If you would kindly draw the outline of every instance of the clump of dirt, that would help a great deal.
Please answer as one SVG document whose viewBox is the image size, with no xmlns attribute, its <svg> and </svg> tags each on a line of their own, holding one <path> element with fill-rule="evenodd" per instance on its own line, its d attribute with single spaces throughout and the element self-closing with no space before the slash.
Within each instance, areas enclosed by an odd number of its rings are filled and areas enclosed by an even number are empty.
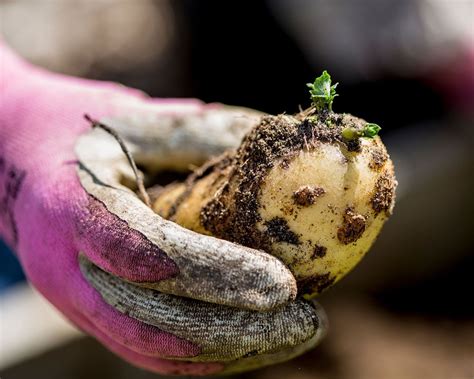
<svg viewBox="0 0 474 379">
<path fill-rule="evenodd" d="M 312 259 L 316 259 L 325 257 L 327 252 L 327 248 L 325 246 L 317 245 L 316 245 L 314 249 L 313 253 L 311 257 Z"/>
<path fill-rule="evenodd" d="M 294 192 L 293 197 L 296 204 L 307 207 L 315 203 L 316 199 L 321 196 L 325 194 L 325 190 L 321 187 L 310 186 L 301 186 L 298 190 Z"/>
<path fill-rule="evenodd" d="M 373 148 L 371 154 L 371 159 L 369 163 L 369 168 L 370 168 L 375 171 L 379 171 L 382 168 L 389 157 L 385 147 L 379 145 L 379 146 Z M 376 143 L 375 140 L 374 143 Z"/>
<path fill-rule="evenodd" d="M 276 241 L 279 242 L 286 242 L 290 244 L 297 245 L 300 243 L 298 236 L 290 229 L 285 219 L 280 217 L 276 217 L 268 221 L 264 224 L 267 228 L 266 233 Z"/>
<path fill-rule="evenodd" d="M 360 214 L 356 214 L 353 207 L 347 207 L 344 214 L 342 226 L 338 230 L 337 234 L 339 241 L 345 244 L 353 243 L 359 239 L 362 235 L 366 228 L 366 218 Z"/>
<path fill-rule="evenodd" d="M 376 214 L 376 215 L 383 211 L 385 211 L 387 215 L 391 215 L 394 202 L 395 190 L 397 183 L 394 176 L 393 172 L 386 171 L 377 180 L 371 202 L 372 207 Z"/>
</svg>

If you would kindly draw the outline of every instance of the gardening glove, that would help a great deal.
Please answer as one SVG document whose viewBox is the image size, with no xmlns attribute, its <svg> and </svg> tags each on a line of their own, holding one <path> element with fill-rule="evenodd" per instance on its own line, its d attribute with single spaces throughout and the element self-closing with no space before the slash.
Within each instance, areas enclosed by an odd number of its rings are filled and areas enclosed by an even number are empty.
<svg viewBox="0 0 474 379">
<path fill-rule="evenodd" d="M 189 231 L 154 214 L 131 188 L 135 174 L 115 139 L 83 118 L 85 113 L 115 129 L 125 138 L 138 162 L 152 172 L 166 168 L 181 169 L 191 164 L 200 164 L 207 158 L 237 144 L 242 136 L 256 121 L 257 112 L 215 105 L 206 105 L 194 100 L 160 100 L 148 98 L 141 92 L 110 83 L 101 83 L 52 74 L 24 63 L 4 46 L 0 46 L 1 82 L 0 117 L 0 235 L 16 252 L 30 282 L 72 322 L 126 360 L 136 365 L 156 372 L 201 375 L 219 372 L 241 371 L 288 359 L 312 347 L 323 337 L 325 329 L 324 312 L 314 303 L 295 300 L 296 286 L 293 276 L 279 260 L 265 253 Z"/>
</svg>

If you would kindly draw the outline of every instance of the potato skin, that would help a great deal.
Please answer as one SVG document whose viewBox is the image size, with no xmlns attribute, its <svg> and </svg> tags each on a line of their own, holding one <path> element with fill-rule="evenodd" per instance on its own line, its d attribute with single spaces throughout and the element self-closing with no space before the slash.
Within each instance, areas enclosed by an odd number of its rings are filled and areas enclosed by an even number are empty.
<svg viewBox="0 0 474 379">
<path fill-rule="evenodd" d="M 299 116 L 266 116 L 244 139 L 239 149 L 207 164 L 191 176 L 186 183 L 164 191 L 154 204 L 154 209 L 161 215 L 195 231 L 226 239 L 265 251 L 281 259 L 291 270 L 297 280 L 299 293 L 309 297 L 317 295 L 336 282 L 354 267 L 369 249 L 393 209 L 396 183 L 393 165 L 379 137 L 345 141 L 340 133 L 347 127 L 362 129 L 367 122 L 349 115 L 340 115 L 332 113 L 309 117 Z"/>
</svg>

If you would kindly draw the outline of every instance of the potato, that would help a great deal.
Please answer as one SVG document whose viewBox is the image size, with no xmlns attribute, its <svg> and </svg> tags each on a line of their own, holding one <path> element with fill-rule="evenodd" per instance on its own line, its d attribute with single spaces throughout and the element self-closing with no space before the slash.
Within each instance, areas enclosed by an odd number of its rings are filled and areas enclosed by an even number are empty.
<svg viewBox="0 0 474 379">
<path fill-rule="evenodd" d="M 245 136 L 240 147 L 209 162 L 192 174 L 185 183 L 169 185 L 159 194 L 152 207 L 162 216 L 196 232 L 211 235 L 265 251 L 279 258 L 290 268 L 298 283 L 298 292 L 306 297 L 315 296 L 339 280 L 357 264 L 370 248 L 393 209 L 396 183 L 393 165 L 380 138 L 376 136 L 369 138 L 361 137 L 368 124 L 364 120 L 345 114 L 313 111 L 296 115 L 264 116 L 259 124 Z"/>
</svg>

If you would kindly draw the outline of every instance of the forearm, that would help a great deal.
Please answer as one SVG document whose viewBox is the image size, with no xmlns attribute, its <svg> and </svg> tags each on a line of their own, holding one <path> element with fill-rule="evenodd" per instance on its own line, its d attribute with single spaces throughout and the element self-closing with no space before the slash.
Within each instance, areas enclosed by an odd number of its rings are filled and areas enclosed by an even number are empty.
<svg viewBox="0 0 474 379">
<path fill-rule="evenodd" d="M 18 242 L 18 230 L 15 220 L 15 214 L 21 193 L 27 185 L 35 184 L 34 178 L 43 175 L 47 175 L 45 162 L 49 154 L 55 154 L 59 149 L 47 146 L 61 143 L 54 137 L 60 135 L 60 130 L 54 131 L 47 129 L 53 129 L 55 124 L 48 125 L 48 119 L 52 118 L 57 109 L 59 114 L 62 107 L 56 105 L 51 96 L 56 90 L 59 96 L 63 93 L 63 85 L 59 75 L 51 74 L 30 64 L 19 57 L 0 41 L 0 89 L 1 93 L 0 110 L 0 237 L 8 243 L 12 249 L 16 249 Z"/>
<path fill-rule="evenodd" d="M 24 183 L 26 174 L 25 162 L 20 162 L 17 158 L 26 152 L 23 142 L 27 123 L 24 121 L 29 103 L 28 101 L 31 83 L 37 74 L 36 69 L 17 56 L 0 41 L 0 91 L 1 95 L 0 108 L 0 236 L 12 249 L 16 249 L 18 241 L 18 232 L 15 220 L 14 210 Z"/>
<path fill-rule="evenodd" d="M 18 106 L 13 94 L 19 92 L 17 79 L 26 75 L 26 63 L 14 55 L 0 40 L 0 91 L 1 95 L 0 108 L 0 238 L 4 239 L 13 249 L 17 241 L 17 235 L 16 226 L 14 220 L 13 209 L 25 176 L 25 171 L 15 165 L 11 151 L 13 143 L 12 139 L 15 122 L 13 117 Z"/>
<path fill-rule="evenodd" d="M 0 150 L 1 158 L 5 159 L 6 150 L 12 135 L 13 125 L 17 123 L 13 116 L 21 115 L 16 110 L 20 107 L 19 96 L 20 92 L 25 92 L 26 85 L 29 80 L 29 71 L 27 67 L 27 63 L 19 58 L 0 41 L 0 91 L 1 95 L 0 108 Z"/>
<path fill-rule="evenodd" d="M 27 153 L 31 154 L 34 150 L 34 145 L 40 145 L 42 141 L 35 135 L 36 131 L 40 130 L 53 109 L 59 110 L 57 105 L 52 102 L 51 94 L 55 92 L 62 94 L 62 88 L 59 88 L 60 81 L 59 76 L 49 73 L 30 64 L 19 57 L 0 40 L 0 74 L 1 78 L 0 87 L 1 92 L 0 113 L 0 152 L 5 160 L 15 161 L 18 156 L 23 156 Z"/>
</svg>

